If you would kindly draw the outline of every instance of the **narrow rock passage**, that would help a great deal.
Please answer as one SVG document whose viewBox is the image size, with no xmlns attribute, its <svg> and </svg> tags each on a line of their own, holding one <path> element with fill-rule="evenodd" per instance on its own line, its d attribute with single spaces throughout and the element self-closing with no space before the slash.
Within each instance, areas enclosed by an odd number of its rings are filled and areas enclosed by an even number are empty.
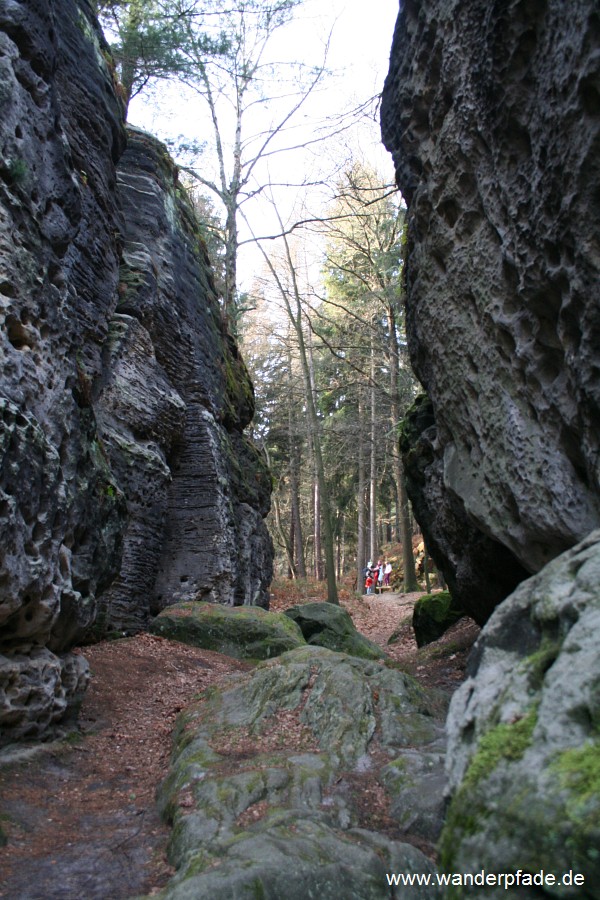
<svg viewBox="0 0 600 900">
<path fill-rule="evenodd" d="M 15 900 L 117 900 L 159 892 L 173 873 L 164 856 L 168 829 L 160 822 L 155 806 L 155 788 L 167 773 L 173 724 L 180 710 L 208 687 L 224 681 L 233 672 L 251 667 L 228 657 L 146 634 L 84 648 L 94 676 L 81 713 L 81 736 L 74 731 L 69 740 L 39 746 L 26 754 L 13 748 L 0 752 L 0 828 L 9 841 L 0 851 L 0 897 Z M 345 603 L 358 628 L 427 685 L 451 689 L 462 680 L 466 656 L 477 630 L 471 622 L 460 623 L 430 650 L 417 651 L 408 621 L 416 595 L 387 595 L 350 600 Z M 398 640 L 387 646 L 388 637 L 396 631 Z"/>
</svg>

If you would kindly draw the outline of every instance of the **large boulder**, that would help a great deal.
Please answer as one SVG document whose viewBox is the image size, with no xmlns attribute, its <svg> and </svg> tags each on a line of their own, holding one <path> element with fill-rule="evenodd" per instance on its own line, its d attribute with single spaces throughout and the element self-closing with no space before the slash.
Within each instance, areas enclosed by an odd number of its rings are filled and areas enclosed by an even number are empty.
<svg viewBox="0 0 600 900">
<path fill-rule="evenodd" d="M 453 697 L 448 718 L 448 768 L 452 798 L 442 840 L 442 863 L 450 871 L 526 872 L 573 873 L 583 877 L 577 896 L 600 898 L 600 649 L 597 638 L 600 627 L 600 534 L 598 530 L 519 587 L 492 615 L 475 646 L 471 675 Z M 574 896 L 569 889 L 557 887 L 547 892 L 560 897 Z M 488 897 L 505 897 L 505 888 L 488 889 Z M 520 896 L 538 897 L 537 889 Z"/>
<path fill-rule="evenodd" d="M 408 747 L 431 756 L 443 733 L 439 700 L 421 689 L 409 676 L 381 665 L 324 649 L 305 646 L 261 665 L 252 673 L 245 673 L 188 710 L 180 717 L 171 771 L 159 792 L 159 805 L 165 818 L 174 825 L 168 852 L 177 873 L 160 896 L 165 900 L 191 900 L 198 897 L 225 898 L 253 896 L 303 900 L 310 896 L 333 900 L 342 896 L 359 900 L 409 896 L 431 900 L 441 896 L 436 884 L 393 889 L 386 875 L 436 872 L 431 860 L 401 838 L 410 832 L 408 802 L 402 804 L 403 824 L 383 819 L 391 836 L 377 829 L 377 817 L 382 817 L 379 770 Z M 391 796 L 407 788 L 389 779 Z M 413 766 L 414 786 L 418 781 L 417 766 Z"/>
<path fill-rule="evenodd" d="M 401 4 L 382 101 L 382 133 L 395 161 L 397 180 L 408 205 L 408 238 L 406 262 L 406 305 L 408 344 L 412 363 L 433 404 L 440 471 L 445 490 L 457 497 L 471 524 L 508 549 L 527 571 L 533 574 L 600 524 L 598 445 L 600 386 L 597 375 L 600 334 L 600 279 L 597 235 L 600 228 L 600 136 L 598 66 L 598 10 L 595 0 L 490 3 L 485 0 L 407 0 Z"/>
<path fill-rule="evenodd" d="M 299 626 L 306 641 L 310 644 L 349 654 L 366 659 L 378 659 L 386 656 L 380 647 L 369 640 L 357 631 L 350 615 L 345 609 L 334 604 L 314 602 L 291 607 L 285 611 L 285 615 L 292 619 Z"/>
<path fill-rule="evenodd" d="M 150 631 L 160 636 L 225 654 L 238 659 L 267 659 L 303 645 L 305 641 L 298 626 L 282 613 L 268 612 L 259 607 L 233 607 L 203 602 L 182 602 L 168 607 L 151 622 Z"/>
</svg>

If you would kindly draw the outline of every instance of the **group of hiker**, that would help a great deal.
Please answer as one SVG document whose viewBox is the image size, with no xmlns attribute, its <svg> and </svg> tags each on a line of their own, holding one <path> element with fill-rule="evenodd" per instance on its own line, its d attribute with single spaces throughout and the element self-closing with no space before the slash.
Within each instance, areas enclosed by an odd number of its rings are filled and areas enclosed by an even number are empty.
<svg viewBox="0 0 600 900">
<path fill-rule="evenodd" d="M 377 564 L 373 565 L 371 559 L 367 564 L 366 568 L 363 570 L 365 590 L 366 594 L 374 594 L 379 589 L 380 594 L 384 587 L 390 587 L 390 577 L 392 570 L 392 564 L 387 560 L 378 559 Z"/>
</svg>

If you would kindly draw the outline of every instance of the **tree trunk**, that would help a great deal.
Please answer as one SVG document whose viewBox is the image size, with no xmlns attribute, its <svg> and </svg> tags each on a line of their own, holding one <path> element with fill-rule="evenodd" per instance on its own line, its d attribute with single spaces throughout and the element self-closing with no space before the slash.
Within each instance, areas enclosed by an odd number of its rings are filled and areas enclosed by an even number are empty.
<svg viewBox="0 0 600 900">
<path fill-rule="evenodd" d="M 365 463 L 365 445 L 363 424 L 364 420 L 364 403 L 362 391 L 360 391 L 358 405 L 358 473 L 357 506 L 357 587 L 361 594 L 364 592 L 364 583 L 363 572 L 366 566 L 367 543 L 366 538 L 365 505 L 366 480 Z"/>
<path fill-rule="evenodd" d="M 426 545 L 424 543 L 424 556 L 423 563 L 426 588 L 427 593 L 431 593 L 431 584 L 429 572 L 429 561 L 427 549 Z"/>
<path fill-rule="evenodd" d="M 238 235 L 237 230 L 237 211 L 233 203 L 227 205 L 227 213 L 225 227 L 225 249 L 224 266 L 225 270 L 224 281 L 224 290 L 225 294 L 224 301 L 225 309 L 230 329 L 234 336 L 237 334 L 237 296 L 236 292 L 237 276 Z"/>
<path fill-rule="evenodd" d="M 314 525 L 314 572 L 315 578 L 319 581 L 323 580 L 322 553 L 321 530 L 321 499 L 318 478 L 315 471 L 315 477 L 313 485 L 313 503 Z"/>
<path fill-rule="evenodd" d="M 315 555 L 314 566 L 315 577 L 319 581 L 324 581 L 322 537 L 322 497 L 321 493 L 322 485 L 319 480 L 317 472 L 316 456 L 315 459 L 314 496 L 314 551 Z M 312 406 L 316 410 L 318 406 L 315 379 L 312 337 L 312 333 L 309 327 L 305 344 L 308 363 L 309 387 L 312 399 Z"/>
<path fill-rule="evenodd" d="M 378 555 L 377 513 L 377 454 L 376 427 L 377 423 L 376 414 L 375 367 L 375 346 L 374 331 L 371 335 L 371 360 L 370 373 L 371 377 L 370 392 L 370 420 L 371 424 L 370 433 L 371 438 L 370 451 L 369 508 L 370 558 L 374 563 Z"/>
<path fill-rule="evenodd" d="M 400 523 L 400 535 L 403 552 L 404 592 L 413 592 L 418 590 L 412 546 L 412 534 L 409 503 L 405 485 L 404 473 L 399 448 L 397 432 L 401 416 L 400 411 L 399 384 L 399 349 L 397 337 L 395 313 L 391 303 L 388 307 L 388 318 L 390 337 L 390 379 L 392 442 L 392 456 L 397 498 L 397 506 Z"/>
<path fill-rule="evenodd" d="M 403 469 L 400 462 L 399 482 L 400 486 L 400 510 L 403 554 L 404 574 L 404 592 L 413 592 L 418 590 L 418 586 L 415 569 L 415 564 L 412 543 L 412 527 L 409 501 L 406 492 Z"/>
<path fill-rule="evenodd" d="M 341 579 L 342 573 L 343 545 L 344 533 L 344 515 L 340 510 L 337 517 L 337 557 L 336 566 L 337 580 Z"/>
<path fill-rule="evenodd" d="M 273 496 L 273 506 L 278 534 L 285 550 L 288 566 L 294 578 L 294 564 L 292 550 L 291 546 L 283 529 L 280 508 L 276 493 Z"/>
<path fill-rule="evenodd" d="M 296 580 L 297 575 L 296 565 L 294 557 L 295 539 L 295 525 L 293 517 L 290 514 L 289 543 L 290 553 L 288 559 L 288 578 Z"/>
<path fill-rule="evenodd" d="M 299 492 L 300 486 L 300 451 L 296 431 L 296 424 L 294 412 L 296 406 L 293 402 L 290 383 L 288 418 L 288 437 L 290 452 L 288 470 L 290 485 L 290 497 L 291 517 L 294 539 L 292 546 L 295 560 L 297 576 L 301 578 L 306 578 L 306 571 L 304 551 Z M 288 353 L 288 369 L 290 376 L 290 382 L 292 368 L 291 353 Z"/>
</svg>

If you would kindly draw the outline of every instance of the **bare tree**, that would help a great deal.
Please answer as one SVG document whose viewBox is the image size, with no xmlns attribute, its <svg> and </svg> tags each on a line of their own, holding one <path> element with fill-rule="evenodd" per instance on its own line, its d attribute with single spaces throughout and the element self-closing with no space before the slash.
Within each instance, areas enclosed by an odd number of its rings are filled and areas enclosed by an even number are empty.
<svg viewBox="0 0 600 900">
<path fill-rule="evenodd" d="M 330 273 L 329 284 L 330 299 L 348 316 L 361 323 L 365 337 L 365 346 L 370 348 L 370 362 L 365 361 L 365 378 L 370 386 L 371 453 L 369 522 L 370 526 L 370 555 L 376 557 L 378 542 L 376 520 L 377 460 L 375 436 L 378 427 L 376 389 L 377 378 L 375 366 L 376 352 L 384 354 L 387 360 L 388 384 L 385 390 L 389 403 L 390 426 L 390 446 L 403 552 L 404 584 L 406 592 L 417 589 L 412 543 L 410 515 L 398 445 L 398 426 L 404 409 L 412 396 L 412 376 L 401 380 L 399 326 L 403 317 L 400 299 L 404 219 L 402 212 L 392 201 L 394 190 L 383 183 L 377 174 L 366 166 L 357 163 L 348 170 L 339 186 L 337 199 L 321 225 L 329 238 L 326 265 Z M 388 322 L 385 334 L 378 324 L 382 317 Z"/>
<path fill-rule="evenodd" d="M 275 60 L 268 55 L 269 46 L 276 34 L 290 22 L 302 0 L 238 0 L 234 5 L 226 0 L 211 0 L 210 6 L 203 0 L 195 0 L 199 19 L 189 16 L 183 18 L 187 31 L 184 49 L 188 65 L 184 80 L 202 100 L 208 113 L 211 133 L 210 143 L 216 162 L 215 178 L 207 177 L 204 166 L 191 165 L 188 170 L 219 199 L 224 211 L 225 272 L 224 303 L 232 327 L 236 327 L 238 312 L 237 264 L 239 243 L 238 216 L 242 205 L 262 192 L 264 186 L 257 182 L 257 167 L 272 156 L 296 148 L 286 145 L 284 139 L 293 119 L 320 82 L 325 72 L 326 46 L 320 66 L 312 67 L 299 62 L 287 63 Z M 189 4 L 188 0 L 177 0 L 180 10 Z M 218 52 L 210 52 L 207 34 Z M 262 122 L 257 132 L 253 126 L 256 121 Z"/>
<path fill-rule="evenodd" d="M 315 396 L 314 383 L 312 378 L 309 348 L 305 333 L 303 300 L 298 275 L 298 266 L 294 259 L 292 247 L 277 208 L 273 207 L 279 222 L 283 256 L 276 262 L 260 243 L 259 246 L 295 335 L 298 354 L 304 385 L 304 400 L 307 417 L 307 423 L 314 460 L 316 489 L 319 497 L 319 518 L 322 523 L 324 555 L 328 602 L 339 604 L 336 579 L 335 550 L 335 542 L 328 487 L 322 448 L 322 434 Z"/>
</svg>

